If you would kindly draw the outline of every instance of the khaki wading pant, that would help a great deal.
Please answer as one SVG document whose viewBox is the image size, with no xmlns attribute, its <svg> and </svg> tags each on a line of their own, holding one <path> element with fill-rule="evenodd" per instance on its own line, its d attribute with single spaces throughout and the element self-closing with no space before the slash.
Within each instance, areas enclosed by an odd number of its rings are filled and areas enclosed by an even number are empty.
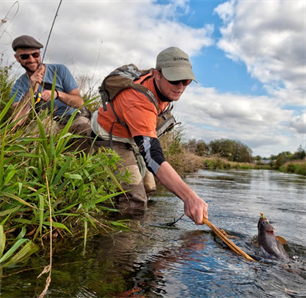
<svg viewBox="0 0 306 298">
<path fill-rule="evenodd" d="M 116 141 L 113 141 L 112 149 L 122 158 L 121 166 L 119 170 L 124 173 L 128 171 L 132 174 L 130 179 L 130 183 L 122 183 L 121 185 L 124 190 L 128 190 L 125 196 L 123 195 L 116 198 L 116 207 L 119 209 L 129 211 L 138 211 L 147 209 L 147 204 L 149 197 L 148 195 L 156 190 L 156 186 L 154 177 L 152 173 L 145 168 L 145 172 L 144 177 L 141 173 L 139 164 L 135 156 L 135 152 L 130 144 Z M 109 140 L 98 140 L 94 142 L 94 150 L 97 150 L 101 147 L 108 149 L 110 148 L 109 144 Z"/>
</svg>

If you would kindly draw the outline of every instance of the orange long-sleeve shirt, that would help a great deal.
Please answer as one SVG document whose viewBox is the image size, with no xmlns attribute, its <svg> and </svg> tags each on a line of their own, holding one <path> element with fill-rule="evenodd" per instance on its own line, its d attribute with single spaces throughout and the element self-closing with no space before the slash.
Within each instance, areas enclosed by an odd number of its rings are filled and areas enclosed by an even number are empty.
<svg viewBox="0 0 306 298">
<path fill-rule="evenodd" d="M 138 91 L 133 89 L 127 89 L 120 92 L 113 101 L 115 111 L 121 121 L 122 121 L 127 125 L 129 129 L 122 126 L 118 121 L 109 104 L 108 105 L 107 111 L 104 111 L 102 106 L 98 112 L 98 124 L 110 133 L 113 124 L 114 124 L 112 134 L 119 137 L 128 138 L 132 138 L 139 135 L 157 138 L 156 130 L 156 126 L 158 114 L 155 106 L 145 95 Z M 162 112 L 170 102 L 163 102 L 159 99 L 154 86 L 153 76 L 143 82 L 142 85 L 152 91 L 158 102 L 159 106 L 159 111 Z"/>
</svg>

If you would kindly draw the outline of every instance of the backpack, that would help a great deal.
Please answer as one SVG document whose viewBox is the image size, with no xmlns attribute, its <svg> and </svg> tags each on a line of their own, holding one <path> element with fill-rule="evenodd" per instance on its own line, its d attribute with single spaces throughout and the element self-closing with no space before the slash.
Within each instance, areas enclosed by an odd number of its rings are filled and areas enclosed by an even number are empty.
<svg viewBox="0 0 306 298">
<path fill-rule="evenodd" d="M 158 114 L 157 133 L 158 137 L 159 137 L 173 128 L 177 123 L 171 112 L 173 106 L 171 104 L 166 110 L 161 113 L 159 111 L 159 107 L 158 102 L 152 91 L 141 85 L 145 80 L 152 77 L 152 69 L 144 70 L 140 70 L 133 64 L 127 64 L 115 69 L 108 75 L 103 80 L 99 90 L 104 111 L 108 110 L 107 109 L 107 103 L 109 103 L 116 118 L 119 123 L 123 126 L 128 129 L 127 125 L 119 118 L 114 108 L 113 101 L 118 94 L 122 91 L 126 89 L 132 88 L 145 95 L 155 106 Z M 141 79 L 137 84 L 133 81 Z"/>
<path fill-rule="evenodd" d="M 101 86 L 99 87 L 99 91 L 104 111 L 106 111 L 107 107 L 106 103 L 109 103 L 118 122 L 122 125 L 127 128 L 127 125 L 121 120 L 120 120 L 115 111 L 113 104 L 113 99 L 122 91 L 130 88 L 135 89 L 140 92 L 147 96 L 147 98 L 155 105 L 158 115 L 159 113 L 159 108 L 157 100 L 152 92 L 140 84 L 152 76 L 152 69 L 146 70 L 140 70 L 133 64 L 128 64 L 117 68 L 108 75 L 105 78 L 102 82 Z M 143 76 L 143 80 L 135 84 L 134 81 L 139 79 Z"/>
</svg>

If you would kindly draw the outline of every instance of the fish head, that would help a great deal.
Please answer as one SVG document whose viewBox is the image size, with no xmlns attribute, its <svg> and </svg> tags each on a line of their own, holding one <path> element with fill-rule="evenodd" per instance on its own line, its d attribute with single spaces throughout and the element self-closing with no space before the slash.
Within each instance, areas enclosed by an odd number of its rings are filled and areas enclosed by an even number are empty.
<svg viewBox="0 0 306 298">
<path fill-rule="evenodd" d="M 259 246 L 264 253 L 264 254 L 268 256 L 272 256 L 278 258 L 288 258 L 288 256 L 286 252 L 283 247 L 282 242 L 286 242 L 286 240 L 280 237 L 276 236 L 275 237 L 274 230 L 275 230 L 273 226 L 269 223 L 269 220 L 262 215 L 259 219 L 258 224 L 258 240 Z M 281 242 L 278 238 L 280 238 L 285 240 Z"/>
<path fill-rule="evenodd" d="M 268 219 L 263 217 L 260 217 L 258 223 L 258 232 L 267 233 L 273 235 L 274 235 L 274 229 L 275 231 L 274 227 L 270 224 Z"/>
</svg>

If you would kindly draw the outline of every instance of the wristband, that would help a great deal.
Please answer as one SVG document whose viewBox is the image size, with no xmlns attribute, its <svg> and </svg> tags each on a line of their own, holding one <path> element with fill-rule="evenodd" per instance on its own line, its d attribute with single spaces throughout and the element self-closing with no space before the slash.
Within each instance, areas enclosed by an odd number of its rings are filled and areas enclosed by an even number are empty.
<svg viewBox="0 0 306 298">
<path fill-rule="evenodd" d="M 56 99 L 59 99 L 59 93 L 55 88 L 56 94 Z"/>
</svg>

